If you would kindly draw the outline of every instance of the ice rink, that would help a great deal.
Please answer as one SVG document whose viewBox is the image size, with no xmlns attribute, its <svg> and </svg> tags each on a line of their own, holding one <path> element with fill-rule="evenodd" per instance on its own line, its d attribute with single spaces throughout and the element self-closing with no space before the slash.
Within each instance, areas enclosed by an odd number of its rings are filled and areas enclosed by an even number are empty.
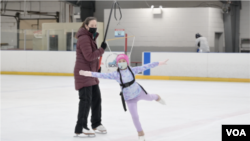
<svg viewBox="0 0 250 141">
<path fill-rule="evenodd" d="M 74 88 L 74 77 L 50 76 L 36 76 L 14 75 L 1 75 L 1 141 L 137 141 L 137 133 L 132 121 L 132 119 L 128 111 L 124 112 L 119 94 L 120 90 L 118 83 L 113 80 L 108 80 L 100 79 L 100 87 L 102 95 L 102 123 L 108 129 L 108 134 L 103 135 L 97 134 L 96 138 L 74 138 L 74 129 L 77 118 L 78 102 L 78 93 Z M 250 124 L 250 83 L 209 82 L 187 81 L 140 80 L 136 80 L 150 93 L 158 94 L 166 100 L 167 105 L 163 106 L 156 102 L 140 101 L 138 109 L 141 123 L 145 133 L 146 141 L 221 141 L 221 128 L 222 124 Z"/>
</svg>

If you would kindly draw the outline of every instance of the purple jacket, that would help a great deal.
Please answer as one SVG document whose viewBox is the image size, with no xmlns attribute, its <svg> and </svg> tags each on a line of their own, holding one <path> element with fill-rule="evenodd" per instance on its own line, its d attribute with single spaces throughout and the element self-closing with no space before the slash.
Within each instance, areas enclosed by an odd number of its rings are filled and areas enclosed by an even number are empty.
<svg viewBox="0 0 250 141">
<path fill-rule="evenodd" d="M 93 39 L 93 35 L 85 29 L 84 28 L 80 28 L 77 34 L 78 42 L 77 40 L 76 56 L 76 60 L 74 69 L 75 89 L 78 90 L 82 88 L 82 87 L 86 87 L 95 85 L 99 84 L 99 80 L 96 78 L 81 76 L 79 75 L 79 71 L 82 70 L 97 72 L 99 67 L 99 61 L 98 57 L 100 57 L 104 52 L 103 48 L 100 47 L 99 49 L 97 48 L 96 39 L 97 38 L 99 34 L 97 33 L 96 37 Z"/>
<path fill-rule="evenodd" d="M 141 88 L 137 83 L 136 80 L 133 84 L 126 88 L 122 89 L 122 86 L 121 88 L 123 91 L 124 100 L 128 100 L 136 98 L 140 93 L 142 89 Z M 120 76 L 118 72 L 116 71 L 109 73 L 102 73 L 92 72 L 92 77 L 102 78 L 107 79 L 112 79 L 116 80 L 119 84 L 121 84 L 120 80 Z M 141 72 L 148 69 L 153 68 L 159 65 L 159 62 L 154 62 L 152 63 L 137 67 L 132 67 L 131 69 L 132 73 L 137 74 L 140 72 Z M 133 80 L 133 76 L 129 70 L 127 69 L 119 71 L 121 72 L 122 80 L 124 84 Z"/>
</svg>

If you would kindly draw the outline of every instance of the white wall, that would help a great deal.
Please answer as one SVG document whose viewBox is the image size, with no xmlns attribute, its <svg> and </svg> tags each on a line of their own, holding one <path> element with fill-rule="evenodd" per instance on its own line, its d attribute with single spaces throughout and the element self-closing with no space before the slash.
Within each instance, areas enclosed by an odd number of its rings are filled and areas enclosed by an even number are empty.
<svg viewBox="0 0 250 141">
<path fill-rule="evenodd" d="M 211 53 L 207 54 L 207 53 L 202 54 L 192 53 L 165 53 L 151 52 L 151 62 L 160 61 L 167 59 L 169 59 L 167 65 L 158 67 L 151 69 L 150 75 L 161 76 L 179 76 L 198 77 L 221 78 L 243 78 L 250 79 L 250 54 L 245 54 L 223 53 Z"/>
<path fill-rule="evenodd" d="M 136 35 L 135 46 L 156 47 L 195 47 L 195 34 L 199 32 L 202 35 L 208 38 L 209 43 L 212 48 L 214 45 L 214 32 L 217 31 L 224 32 L 223 20 L 222 15 L 220 9 L 214 8 L 163 8 L 162 15 L 156 15 L 152 14 L 152 10 L 149 8 L 145 8 L 143 9 L 122 9 L 123 16 L 121 21 L 121 25 L 117 25 L 118 22 L 116 22 L 113 15 L 111 19 L 108 35 L 108 38 L 114 38 L 114 29 L 119 28 L 123 28 L 127 31 L 128 35 Z M 104 14 L 104 27 L 106 28 L 107 23 L 110 11 L 109 9 L 105 9 Z M 122 44 L 118 41 L 113 45 L 120 45 Z M 131 44 L 132 40 L 128 43 Z"/>
<path fill-rule="evenodd" d="M 16 72 L 39 72 L 60 73 L 73 73 L 74 68 L 76 59 L 76 52 L 58 51 L 1 51 L 1 71 Z M 106 72 L 115 71 L 116 69 L 117 68 L 113 68 L 107 67 L 106 63 L 113 61 L 116 57 L 117 54 L 121 54 L 123 52 L 105 52 L 102 59 L 102 72 Z"/>
<path fill-rule="evenodd" d="M 230 78 L 243 78 L 250 79 L 250 54 L 237 54 L 229 53 L 231 54 L 217 53 L 202 54 L 192 53 L 169 53 L 151 52 L 151 62 L 162 61 L 166 59 L 170 59 L 167 64 L 168 65 L 161 66 L 151 69 L 151 75 L 158 76 L 180 76 L 195 77 Z M 76 56 L 76 52 L 52 51 L 1 51 L 1 71 L 22 72 L 39 72 L 62 73 L 73 73 L 75 62 Z M 106 64 L 113 61 L 117 55 L 123 52 L 105 52 L 103 56 L 102 63 L 102 72 L 106 72 L 115 71 L 117 68 L 109 68 Z"/>
<path fill-rule="evenodd" d="M 224 27 L 223 18 L 223 14 L 221 13 L 221 9 L 215 8 L 209 8 L 209 32 L 208 41 L 210 46 L 213 47 L 214 47 L 215 43 L 215 33 L 224 33 Z M 224 34 L 222 34 L 223 38 L 223 47 L 225 47 L 225 43 Z"/>
<path fill-rule="evenodd" d="M 76 56 L 76 52 L 50 51 L 1 51 L 1 71 L 22 72 L 41 72 L 62 73 L 73 73 L 73 71 L 75 63 Z"/>
<path fill-rule="evenodd" d="M 240 38 L 250 38 L 250 1 L 242 1 L 242 9 L 240 11 Z"/>
<path fill-rule="evenodd" d="M 158 6 L 162 4 L 163 8 L 171 8 L 171 7 L 175 8 L 179 7 L 180 8 L 184 8 L 190 7 L 188 8 L 199 7 L 207 7 L 206 3 L 201 4 L 203 2 L 199 1 L 192 1 L 186 0 L 182 1 L 176 0 L 170 0 L 172 1 L 167 0 L 163 1 L 164 0 L 158 1 L 160 0 L 152 0 L 148 1 L 140 0 L 141 1 L 136 0 L 134 1 L 130 0 L 127 0 L 123 1 L 119 1 L 119 5 L 123 8 L 121 9 L 135 9 L 148 8 L 152 5 Z M 104 21 L 104 17 L 103 13 L 104 9 L 110 9 L 113 3 L 113 1 L 104 1 L 98 0 L 100 1 L 96 1 L 96 11 L 94 15 L 100 22 L 102 22 Z M 210 6 L 214 6 L 215 7 L 214 5 L 218 6 L 222 6 L 222 3 L 219 1 L 208 1 L 206 2 L 207 4 L 208 2 Z"/>
</svg>

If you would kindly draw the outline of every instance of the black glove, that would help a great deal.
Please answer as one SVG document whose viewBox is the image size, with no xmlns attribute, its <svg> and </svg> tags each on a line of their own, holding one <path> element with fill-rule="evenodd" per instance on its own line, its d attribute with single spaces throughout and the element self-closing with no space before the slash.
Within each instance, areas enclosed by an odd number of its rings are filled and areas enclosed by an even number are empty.
<svg viewBox="0 0 250 141">
<path fill-rule="evenodd" d="M 100 69 L 99 68 L 98 72 L 101 72 L 101 66 Z"/>
<path fill-rule="evenodd" d="M 101 47 L 105 50 L 107 48 L 107 44 L 104 42 L 102 42 Z"/>
</svg>

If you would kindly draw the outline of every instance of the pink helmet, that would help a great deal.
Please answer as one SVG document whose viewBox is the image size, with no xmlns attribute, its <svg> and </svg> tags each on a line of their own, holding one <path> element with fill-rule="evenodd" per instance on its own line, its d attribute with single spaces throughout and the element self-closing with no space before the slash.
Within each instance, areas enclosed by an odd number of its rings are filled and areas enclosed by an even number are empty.
<svg viewBox="0 0 250 141">
<path fill-rule="evenodd" d="M 127 55 L 123 54 L 119 54 L 116 59 L 116 63 L 118 64 L 118 61 L 121 59 L 125 59 L 126 60 L 128 65 L 129 65 L 129 59 Z"/>
</svg>

